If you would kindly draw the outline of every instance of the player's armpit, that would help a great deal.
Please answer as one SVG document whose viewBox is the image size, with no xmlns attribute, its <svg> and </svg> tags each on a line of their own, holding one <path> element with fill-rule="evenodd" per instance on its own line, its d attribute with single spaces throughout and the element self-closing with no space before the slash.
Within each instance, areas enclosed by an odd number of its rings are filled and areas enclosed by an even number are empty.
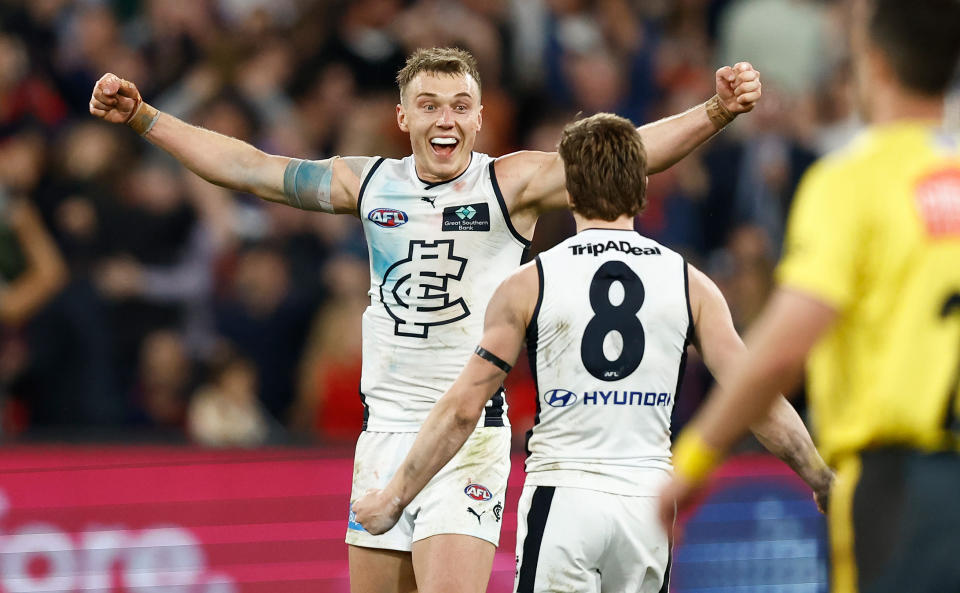
<svg viewBox="0 0 960 593">
<path fill-rule="evenodd" d="M 541 289 L 537 262 L 529 262 L 515 271 L 502 282 L 493 295 L 487 308 L 484 323 L 484 333 L 478 347 L 489 353 L 504 364 L 512 367 L 518 356 L 524 340 L 527 328 L 533 318 Z M 476 353 L 474 358 L 484 358 L 489 366 L 504 370 L 502 366 Z"/>
<path fill-rule="evenodd" d="M 495 163 L 495 170 L 498 183 L 514 225 L 521 234 L 526 234 L 527 226 L 531 230 L 537 216 L 548 211 L 569 209 L 565 185 L 565 174 L 562 160 L 557 152 L 521 151 L 498 158 Z M 531 213 L 530 222 L 524 225 L 523 213 Z"/>
</svg>

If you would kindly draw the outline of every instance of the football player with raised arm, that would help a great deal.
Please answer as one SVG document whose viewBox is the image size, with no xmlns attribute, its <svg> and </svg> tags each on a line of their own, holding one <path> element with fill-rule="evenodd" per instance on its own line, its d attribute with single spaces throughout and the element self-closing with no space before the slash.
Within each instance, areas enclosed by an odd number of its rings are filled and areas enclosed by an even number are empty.
<svg viewBox="0 0 960 593">
<path fill-rule="evenodd" d="M 669 566 L 669 537 L 658 521 L 657 495 L 671 475 L 670 417 L 683 372 L 687 346 L 694 343 L 717 380 L 724 383 L 731 363 L 744 351 L 724 299 L 716 285 L 674 251 L 633 231 L 634 217 L 645 208 L 646 156 L 640 136 L 627 119 L 600 113 L 566 126 L 559 148 L 578 233 L 515 271 L 497 288 L 487 309 L 483 336 L 459 377 L 433 408 L 405 460 L 384 489 L 371 491 L 354 503 L 355 520 L 371 533 L 387 532 L 437 473 L 447 471 L 450 459 L 470 454 L 468 439 L 526 342 L 537 391 L 537 418 L 528 440 L 527 477 L 519 503 L 516 592 L 541 591 L 635 591 L 654 593 L 662 590 Z M 782 397 L 767 416 L 754 423 L 753 431 L 767 448 L 789 464 L 812 487 L 819 502 L 826 499 L 833 475 L 818 455 L 801 419 Z M 480 523 L 487 509 L 465 500 L 463 514 Z"/>
<path fill-rule="evenodd" d="M 481 335 L 484 311 L 496 286 L 519 265 L 540 213 L 567 208 L 563 163 L 556 153 L 523 151 L 496 158 L 472 151 L 482 123 L 481 85 L 474 58 L 462 49 L 434 48 L 413 52 L 397 78 L 401 101 L 396 107 L 397 125 L 410 136 L 412 154 L 402 160 L 351 156 L 312 161 L 267 154 L 241 141 L 185 123 L 146 104 L 133 83 L 106 73 L 94 87 L 89 112 L 110 122 L 124 123 L 212 183 L 306 210 L 357 216 L 363 223 L 370 255 L 371 303 L 363 317 L 363 356 L 360 394 L 366 412 L 356 451 L 352 497 L 385 484 L 401 462 L 432 406 L 454 381 Z M 496 385 L 463 453 L 405 510 L 396 528 L 376 537 L 349 520 L 346 539 L 349 546 L 351 588 L 354 593 L 447 592 L 482 592 L 488 582 L 500 530 L 492 509 L 503 503 L 509 467 L 510 433 L 503 390 Z M 751 110 L 761 94 L 759 75 L 747 62 L 716 71 L 716 96 L 686 112 L 639 128 L 647 147 L 650 171 L 664 170 L 721 129 L 738 114 Z M 484 489 L 474 489 L 475 500 L 463 492 L 473 481 Z M 464 509 L 469 501 L 480 520 Z"/>
</svg>

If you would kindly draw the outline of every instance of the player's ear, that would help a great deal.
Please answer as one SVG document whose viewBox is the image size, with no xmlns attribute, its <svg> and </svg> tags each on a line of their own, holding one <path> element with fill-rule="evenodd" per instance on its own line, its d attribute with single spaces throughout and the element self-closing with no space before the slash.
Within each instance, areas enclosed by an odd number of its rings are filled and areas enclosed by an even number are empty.
<svg viewBox="0 0 960 593">
<path fill-rule="evenodd" d="M 398 103 L 396 106 L 396 111 L 397 123 L 399 128 L 402 132 L 409 133 L 409 129 L 406 122 L 406 115 L 402 103 Z"/>
<path fill-rule="evenodd" d="M 479 131 L 482 127 L 482 117 L 483 105 L 480 105 L 477 115 L 477 131 Z"/>
</svg>

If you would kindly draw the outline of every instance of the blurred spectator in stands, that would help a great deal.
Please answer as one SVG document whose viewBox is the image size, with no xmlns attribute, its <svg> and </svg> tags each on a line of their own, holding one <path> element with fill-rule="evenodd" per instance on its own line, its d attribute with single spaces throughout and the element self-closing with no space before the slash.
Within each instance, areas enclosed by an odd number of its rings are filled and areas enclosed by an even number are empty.
<svg viewBox="0 0 960 593">
<path fill-rule="evenodd" d="M 678 111 L 667 111 L 674 108 L 681 109 L 692 103 L 682 103 L 680 99 L 698 101 L 714 92 L 714 73 L 713 54 L 707 23 L 709 18 L 706 0 L 685 0 L 680 2 L 671 2 L 663 18 L 661 37 L 656 49 L 655 60 L 655 79 L 659 88 L 668 95 L 657 113 L 651 114 L 650 120 L 665 116 Z"/>
<path fill-rule="evenodd" d="M 328 63 L 343 63 L 354 74 L 359 91 L 363 94 L 393 92 L 395 85 L 394 79 L 398 70 L 403 67 L 406 56 L 391 28 L 401 8 L 400 0 L 337 0 L 330 11 L 338 17 L 330 21 L 331 36 L 325 47 L 303 65 L 298 71 L 300 79 L 294 83 L 295 87 L 303 88 L 310 85 L 308 81 Z"/>
<path fill-rule="evenodd" d="M 300 134 L 304 136 L 309 145 L 319 152 L 316 156 L 335 154 L 336 146 L 343 126 L 354 117 L 354 111 L 357 107 L 355 76 L 345 64 L 337 62 L 331 62 L 318 71 L 312 82 L 297 98 L 298 120 Z M 297 155 L 312 156 L 301 151 L 291 153 Z M 389 111 L 386 115 L 380 114 L 381 119 L 393 115 Z"/>
<path fill-rule="evenodd" d="M 125 77 L 149 80 L 147 73 L 150 68 L 142 54 L 123 41 L 121 25 L 108 3 L 92 2 L 77 2 L 64 9 L 62 23 L 58 28 L 58 47 L 47 49 L 55 53 L 54 65 L 59 87 L 72 112 L 78 115 L 86 112 L 85 106 L 89 99 L 89 86 L 105 71 L 111 71 Z M 151 85 L 145 92 L 152 93 L 153 89 Z"/>
<path fill-rule="evenodd" d="M 255 109 L 259 120 L 268 125 L 291 119 L 293 111 L 293 103 L 284 91 L 292 76 L 296 62 L 296 57 L 291 46 L 279 37 L 271 38 L 248 59 L 237 68 L 236 87 L 245 101 Z"/>
<path fill-rule="evenodd" d="M 148 334 L 141 343 L 138 372 L 132 392 L 131 403 L 133 410 L 132 422 L 160 429 L 174 429 L 176 434 L 181 434 L 184 426 L 187 402 L 192 388 L 193 374 L 192 363 L 187 353 L 182 339 L 174 330 L 162 329 Z"/>
<path fill-rule="evenodd" d="M 705 222 L 700 215 L 710 190 L 710 177 L 703 161 L 704 152 L 698 150 L 665 171 L 650 177 L 647 190 L 648 204 L 642 215 L 638 218 L 635 226 L 638 231 L 683 253 L 695 266 L 705 247 Z M 660 114 L 673 113 L 694 102 L 703 94 L 691 86 L 680 85 L 669 93 L 661 103 Z"/>
<path fill-rule="evenodd" d="M 768 87 L 777 87 L 794 96 L 812 93 L 829 72 L 833 58 L 825 3 L 812 0 L 737 0 L 729 5 L 721 19 L 719 35 L 719 45 L 715 63 L 720 65 L 748 59 L 762 74 L 765 94 Z"/>
<path fill-rule="evenodd" d="M 291 290 L 309 302 L 318 303 L 323 300 L 326 289 L 322 275 L 327 260 L 335 246 L 328 243 L 328 239 L 315 231 L 314 219 L 324 216 L 312 213 L 307 214 L 302 211 L 278 204 L 264 204 L 263 212 L 271 243 L 281 252 L 290 270 Z"/>
<path fill-rule="evenodd" d="M 166 170 L 154 150 L 127 131 L 90 122 L 86 106 L 93 80 L 106 69 L 136 80 L 159 107 L 201 125 L 248 141 L 268 152 L 310 158 L 355 154 L 409 155 L 409 139 L 397 129 L 395 72 L 415 45 L 461 45 L 477 55 L 484 84 L 484 126 L 477 149 L 497 156 L 519 147 L 555 151 L 560 128 L 579 111 L 613 110 L 641 124 L 708 98 L 716 63 L 747 59 L 764 75 L 764 98 L 756 112 L 674 167 L 650 178 L 650 206 L 636 227 L 718 273 L 742 329 L 766 292 L 768 245 L 777 245 L 795 183 L 813 154 L 839 145 L 858 124 L 849 117 L 849 75 L 835 48 L 845 34 L 842 4 L 811 0 L 266 0 L 128 1 L 18 0 L 0 4 L 0 180 L 11 194 L 29 197 L 61 249 L 69 272 L 66 282 L 14 335 L 0 355 L 0 377 L 18 376 L 14 391 L 27 403 L 32 427 L 114 425 L 148 417 L 174 418 L 173 406 L 138 403 L 145 386 L 134 381 L 150 359 L 208 361 L 222 332 L 256 368 L 263 406 L 279 419 L 309 425 L 328 438 L 354 438 L 362 411 L 357 394 L 359 316 L 366 304 L 366 248 L 358 220 L 302 212 L 242 196 Z M 537 224 L 533 252 L 550 247 L 573 232 L 568 212 L 545 215 Z M 524 376 L 509 390 L 515 427 L 523 425 L 532 409 Z M 707 381 L 691 358 L 683 393 L 692 403 Z M 310 317 L 315 317 L 309 355 L 302 352 Z M 176 390 L 151 380 L 150 392 Z M 16 252 L 0 247 L 0 264 Z"/>
<path fill-rule="evenodd" d="M 630 119 L 639 125 L 646 121 L 650 104 L 655 95 L 653 69 L 654 44 L 639 16 L 625 0 L 612 0 L 595 4 L 584 0 L 548 0 L 551 11 L 546 32 L 545 59 L 547 89 L 553 101 L 591 114 L 600 111 L 614 112 Z"/>
<path fill-rule="evenodd" d="M 15 383 L 23 378 L 31 362 L 30 340 L 23 327 L 61 290 L 67 279 L 67 270 L 59 251 L 44 226 L 38 211 L 23 198 L 11 198 L 4 186 L 0 185 L 0 419 L 3 433 L 22 430 L 24 412 L 11 414 L 15 404 L 7 399 L 10 393 L 24 397 L 30 395 L 19 390 L 25 386 Z M 18 407 L 22 410 L 30 405 L 21 399 Z M 5 155 L 0 150 L 0 160 Z"/>
<path fill-rule="evenodd" d="M 840 148 L 850 141 L 864 125 L 855 108 L 854 101 L 853 77 L 850 62 L 842 62 L 831 74 L 822 86 L 822 92 L 817 93 L 816 116 L 813 122 L 812 144 L 819 156 Z"/>
<path fill-rule="evenodd" d="M 199 444 L 215 447 L 253 447 L 266 442 L 270 432 L 270 421 L 259 403 L 257 394 L 258 382 L 256 367 L 247 359 L 239 355 L 227 345 L 221 345 L 220 350 L 213 358 L 207 380 L 193 395 L 189 405 L 187 428 L 190 438 Z"/>
<path fill-rule="evenodd" d="M 148 84 L 151 92 L 162 92 L 180 82 L 203 56 L 217 42 L 218 32 L 209 2 L 171 2 L 167 0 L 147 0 L 141 18 L 133 20 L 130 38 L 140 45 L 139 49 L 151 66 Z"/>
<path fill-rule="evenodd" d="M 710 188 L 707 200 L 702 204 L 703 229 L 707 253 L 726 245 L 732 231 L 743 224 L 761 227 L 772 245 L 781 245 L 785 219 L 801 176 L 816 158 L 815 153 L 797 140 L 798 130 L 789 116 L 796 105 L 795 98 L 765 87 L 763 103 L 732 134 L 722 136 L 706 150 L 703 158 L 709 174 Z"/>
<path fill-rule="evenodd" d="M 201 353 L 213 338 L 214 326 L 209 301 L 212 289 L 212 271 L 215 252 L 210 233 L 200 219 L 185 190 L 181 174 L 159 163 L 141 162 L 123 179 L 119 203 L 109 204 L 103 214 L 104 257 L 99 263 L 96 275 L 97 286 L 108 303 L 121 385 L 131 386 L 133 378 L 128 369 L 136 369 L 136 355 L 145 336 L 158 329 L 175 328 L 182 330 L 192 351 Z"/>
<path fill-rule="evenodd" d="M 8 34 L 0 34 L 0 133 L 6 132 L 21 122 L 32 120 L 49 127 L 57 125 L 63 121 L 67 114 L 67 106 L 44 76 L 33 69 L 27 49 L 22 40 Z"/>
<path fill-rule="evenodd" d="M 23 198 L 13 198 L 0 185 L 0 321 L 7 330 L 18 330 L 25 324 L 58 293 L 67 280 L 67 269 L 59 251 L 45 227 L 37 209 Z M 0 162 L 6 156 L 5 151 L 0 150 Z"/>
<path fill-rule="evenodd" d="M 299 369 L 298 398 L 292 425 L 300 431 L 314 432 L 327 441 L 351 441 L 356 439 L 363 423 L 363 408 L 359 394 L 361 370 L 361 317 L 369 302 L 369 270 L 366 260 L 350 255 L 340 255 L 329 262 L 323 275 L 331 296 L 315 315 Z"/>
<path fill-rule="evenodd" d="M 0 239 L 2 243 L 0 250 L 0 281 L 5 284 L 0 295 L 0 321 L 9 326 L 19 326 L 29 319 L 61 289 L 67 278 L 67 271 L 62 258 L 43 223 L 40 214 L 28 199 L 40 182 L 46 157 L 45 140 L 38 130 L 26 129 L 0 143 Z"/>
<path fill-rule="evenodd" d="M 783 93 L 767 92 L 763 105 L 753 114 L 754 118 L 743 127 L 749 127 L 750 133 L 740 144 L 740 150 L 733 212 L 738 224 L 747 224 L 759 226 L 765 231 L 770 245 L 782 245 L 785 220 L 797 186 L 803 173 L 814 161 L 817 155 L 798 139 L 800 134 L 789 115 L 797 106 L 796 100 Z"/>
<path fill-rule="evenodd" d="M 96 295 L 80 280 L 72 279 L 43 309 L 38 309 L 25 334 L 29 362 L 18 389 L 28 408 L 30 420 L 35 426 L 109 424 L 119 420 L 125 415 L 112 379 L 111 355 L 108 325 L 101 314 Z M 48 163 L 45 138 L 37 129 L 27 128 L 0 144 L 0 186 L 17 195 L 40 196 L 51 190 L 52 184 L 43 174 Z M 46 200 L 40 199 L 36 202 L 43 205 Z M 96 149 L 94 144 L 83 149 Z M 69 278 L 64 272 L 64 282 Z"/>
<path fill-rule="evenodd" d="M 269 413 L 281 423 L 287 424 L 295 397 L 295 375 L 309 328 L 310 319 L 316 303 L 294 290 L 289 264 L 278 248 L 266 244 L 255 244 L 246 248 L 238 258 L 226 298 L 217 303 L 216 319 L 219 333 L 231 341 L 242 355 L 251 360 L 256 367 L 259 380 L 261 401 Z"/>
<path fill-rule="evenodd" d="M 773 285 L 773 272 L 775 261 L 772 243 L 766 231 L 762 227 L 745 225 L 739 227 L 732 233 L 728 242 L 724 249 L 715 252 L 708 265 L 708 272 L 721 289 L 729 305 L 735 326 L 741 334 L 749 327 L 761 310 L 769 295 Z"/>
<path fill-rule="evenodd" d="M 125 134 L 118 134 L 116 130 L 93 121 L 80 121 L 68 126 L 56 137 L 51 167 L 36 197 L 37 203 L 47 212 L 57 239 L 62 247 L 74 278 L 85 279 L 90 275 L 93 266 L 105 249 L 103 231 L 104 211 L 115 208 L 117 200 L 115 193 L 116 180 L 122 177 L 122 170 L 132 164 L 133 158 Z"/>
</svg>

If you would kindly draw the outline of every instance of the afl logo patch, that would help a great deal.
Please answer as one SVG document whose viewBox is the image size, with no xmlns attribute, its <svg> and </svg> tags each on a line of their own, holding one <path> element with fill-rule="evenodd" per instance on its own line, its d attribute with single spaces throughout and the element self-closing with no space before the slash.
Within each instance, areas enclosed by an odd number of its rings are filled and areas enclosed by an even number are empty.
<svg viewBox="0 0 960 593">
<path fill-rule="evenodd" d="M 408 221 L 408 217 L 406 213 L 395 209 L 383 208 L 379 208 L 371 211 L 368 215 L 368 219 L 381 227 L 390 228 L 397 227 L 404 224 Z"/>
<path fill-rule="evenodd" d="M 491 492 L 484 486 L 475 483 L 467 486 L 464 491 L 467 496 L 478 501 L 489 501 L 492 497 Z"/>
</svg>

